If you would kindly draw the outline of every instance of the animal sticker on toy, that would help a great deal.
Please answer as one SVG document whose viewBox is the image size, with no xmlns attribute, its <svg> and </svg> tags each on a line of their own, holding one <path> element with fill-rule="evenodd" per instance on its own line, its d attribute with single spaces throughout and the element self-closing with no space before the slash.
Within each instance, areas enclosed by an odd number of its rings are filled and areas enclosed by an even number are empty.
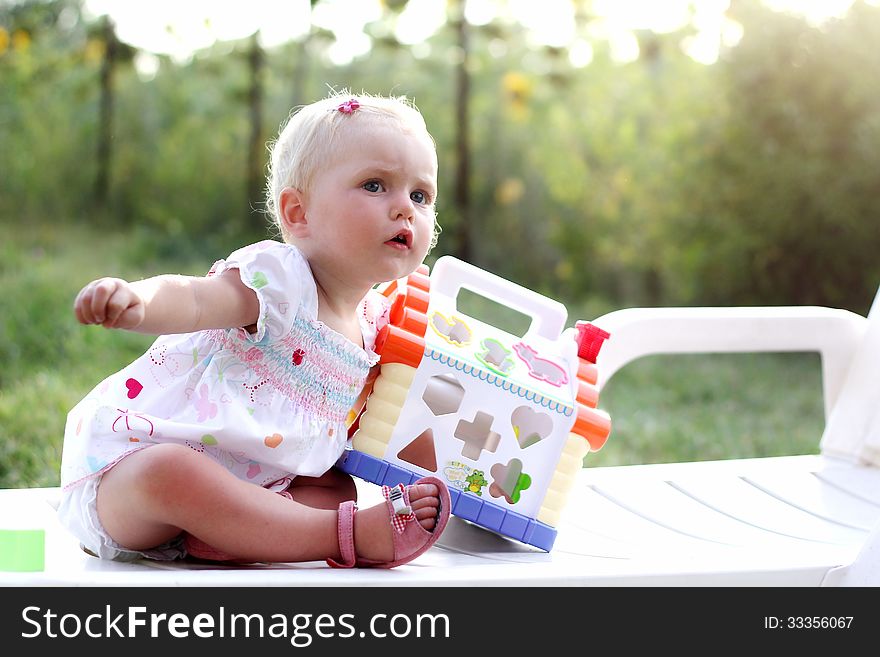
<svg viewBox="0 0 880 657">
<path fill-rule="evenodd" d="M 485 479 L 484 474 L 481 470 L 474 470 L 465 480 L 467 485 L 464 491 L 473 493 L 479 496 L 482 496 L 482 489 L 490 483 Z"/>
<path fill-rule="evenodd" d="M 535 378 L 549 383 L 555 386 L 560 386 L 568 382 L 568 377 L 564 368 L 550 360 L 539 357 L 536 350 L 522 342 L 513 345 L 513 349 L 520 358 L 525 362 L 528 367 L 530 375 Z"/>
<path fill-rule="evenodd" d="M 472 336 L 472 331 L 459 317 L 453 317 L 451 321 L 439 312 L 435 312 L 431 319 L 430 324 L 434 331 L 452 345 L 457 346 L 461 346 L 469 343 Z"/>
<path fill-rule="evenodd" d="M 512 367 L 515 365 L 514 361 L 510 356 L 512 352 L 504 347 L 499 341 L 492 338 L 485 338 L 480 343 L 483 351 L 479 351 L 475 354 L 477 359 L 493 372 L 503 376 L 508 376 Z"/>
<path fill-rule="evenodd" d="M 468 490 L 471 484 L 468 479 L 474 472 L 473 468 L 463 463 L 456 461 L 449 461 L 443 470 L 443 474 L 448 483 L 451 487 L 461 491 Z"/>
</svg>

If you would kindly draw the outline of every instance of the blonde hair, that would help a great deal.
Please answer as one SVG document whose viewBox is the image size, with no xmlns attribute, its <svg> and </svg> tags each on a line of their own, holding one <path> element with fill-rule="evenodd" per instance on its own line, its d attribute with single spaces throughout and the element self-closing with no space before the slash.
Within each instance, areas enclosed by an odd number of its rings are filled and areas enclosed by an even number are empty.
<svg viewBox="0 0 880 657">
<path fill-rule="evenodd" d="M 345 90 L 332 92 L 328 97 L 310 104 L 294 109 L 282 127 L 277 138 L 269 144 L 271 154 L 266 189 L 266 205 L 270 219 L 285 239 L 278 211 L 281 192 L 288 186 L 303 192 L 309 192 L 315 176 L 339 149 L 347 129 L 364 125 L 365 121 L 390 121 L 402 130 L 424 134 L 435 145 L 423 118 L 413 102 L 404 96 L 386 97 L 362 93 L 356 95 Z M 340 110 L 340 106 L 349 101 L 356 101 L 357 109 L 347 113 Z M 431 247 L 436 244 L 439 228 L 436 221 Z"/>
</svg>

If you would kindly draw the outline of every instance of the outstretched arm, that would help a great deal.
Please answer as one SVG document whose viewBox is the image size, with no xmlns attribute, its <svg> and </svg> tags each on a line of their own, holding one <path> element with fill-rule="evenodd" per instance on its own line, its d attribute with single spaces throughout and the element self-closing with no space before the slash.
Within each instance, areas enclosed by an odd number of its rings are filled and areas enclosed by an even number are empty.
<svg viewBox="0 0 880 657">
<path fill-rule="evenodd" d="M 182 333 L 215 328 L 253 327 L 258 319 L 259 303 L 255 292 L 242 283 L 237 270 L 228 270 L 222 274 L 203 278 L 177 275 L 162 275 L 130 283 L 118 278 L 102 278 L 91 282 L 80 291 L 74 303 L 74 313 L 81 324 L 99 324 L 107 328 L 119 328 L 150 334 Z"/>
</svg>

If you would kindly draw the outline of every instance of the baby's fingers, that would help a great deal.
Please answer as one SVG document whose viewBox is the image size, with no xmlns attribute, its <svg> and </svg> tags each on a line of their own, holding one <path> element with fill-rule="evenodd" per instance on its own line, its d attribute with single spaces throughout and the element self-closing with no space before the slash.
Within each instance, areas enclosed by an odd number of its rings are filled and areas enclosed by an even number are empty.
<svg viewBox="0 0 880 657">
<path fill-rule="evenodd" d="M 107 299 L 103 305 L 103 309 L 104 315 L 101 321 L 102 325 L 107 328 L 114 328 L 121 315 L 135 303 L 135 299 L 126 286 L 117 286 Z"/>
<path fill-rule="evenodd" d="M 75 311 L 78 321 L 84 324 L 105 324 L 109 318 L 116 319 L 130 303 L 130 295 L 124 286 L 124 282 L 118 279 L 104 278 L 89 283 L 78 295 L 75 302 Z"/>
<path fill-rule="evenodd" d="M 119 281 L 105 278 L 94 283 L 91 298 L 91 312 L 94 319 L 94 323 L 103 324 L 107 319 L 108 315 L 115 311 L 110 305 L 110 300 L 117 295 L 119 287 Z M 116 312 L 117 316 L 121 310 Z"/>
<path fill-rule="evenodd" d="M 130 296 L 128 301 L 123 307 L 121 301 L 118 305 L 114 300 L 116 296 L 115 294 L 108 303 L 107 308 L 108 309 L 107 316 L 102 324 L 106 328 L 129 329 L 135 329 L 141 324 L 144 318 L 144 307 L 139 298 L 133 295 Z"/>
<path fill-rule="evenodd" d="M 95 315 L 92 308 L 92 304 L 96 281 L 94 281 L 84 287 L 78 294 L 74 303 L 74 312 L 78 321 L 83 324 L 96 324 Z"/>
</svg>

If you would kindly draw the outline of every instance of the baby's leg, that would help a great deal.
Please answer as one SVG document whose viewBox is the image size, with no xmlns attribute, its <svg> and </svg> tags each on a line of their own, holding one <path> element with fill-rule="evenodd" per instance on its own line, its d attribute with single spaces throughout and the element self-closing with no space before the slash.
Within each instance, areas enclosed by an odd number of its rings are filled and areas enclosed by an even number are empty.
<svg viewBox="0 0 880 657">
<path fill-rule="evenodd" d="M 356 486 L 351 476 L 335 468 L 332 468 L 319 477 L 296 476 L 288 490 L 295 501 L 315 508 L 333 510 L 337 509 L 340 503 L 349 500 L 357 501 L 357 491 Z"/>
<path fill-rule="evenodd" d="M 131 550 L 150 549 L 167 541 L 184 530 L 215 548 L 242 560 L 276 562 L 306 561 L 341 558 L 337 534 L 337 510 L 313 508 L 238 479 L 222 466 L 209 458 L 180 445 L 161 444 L 133 453 L 104 474 L 98 490 L 98 513 L 105 530 L 117 543 Z M 387 561 L 393 557 L 391 529 L 385 504 L 360 511 L 356 519 L 355 548 L 360 557 Z M 425 529 L 432 530 L 439 503 L 438 492 L 433 485 L 411 486 L 410 498 L 416 517 Z"/>
<path fill-rule="evenodd" d="M 97 507 L 101 522 L 108 534 L 123 547 L 134 550 L 148 549 L 165 542 L 184 530 L 209 544 L 238 558 L 262 561 L 298 561 L 322 559 L 338 550 L 335 524 L 337 514 L 333 511 L 311 508 L 239 479 L 218 463 L 181 445 L 159 444 L 132 454 L 104 474 L 98 490 Z"/>
</svg>

